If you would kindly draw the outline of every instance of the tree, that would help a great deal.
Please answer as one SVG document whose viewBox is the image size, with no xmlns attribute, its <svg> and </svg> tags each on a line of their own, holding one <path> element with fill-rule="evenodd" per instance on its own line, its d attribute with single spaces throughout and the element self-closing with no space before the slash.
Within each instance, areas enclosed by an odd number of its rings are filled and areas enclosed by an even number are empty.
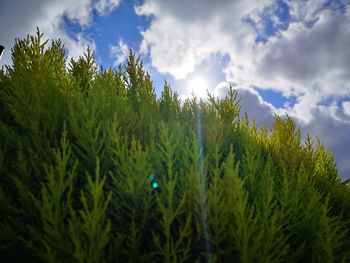
<svg viewBox="0 0 350 263">
<path fill-rule="evenodd" d="M 191 98 L 181 103 L 177 93 L 165 82 L 161 96 L 157 99 L 151 78 L 144 68 L 141 59 L 131 51 L 127 62 L 115 69 L 98 70 L 92 51 L 89 47 L 84 55 L 66 65 L 66 58 L 61 41 L 44 41 L 39 29 L 36 35 L 17 40 L 12 50 L 13 66 L 7 66 L 0 74 L 0 215 L 0 250 L 2 262 L 196 262 L 202 261 L 225 262 L 346 262 L 350 260 L 349 232 L 350 206 L 350 187 L 342 183 L 332 155 L 319 140 L 315 146 L 309 136 L 302 144 L 300 131 L 291 117 L 276 117 L 272 129 L 260 128 L 246 116 L 240 119 L 240 99 L 231 86 L 223 100 L 210 95 L 207 101 Z"/>
</svg>

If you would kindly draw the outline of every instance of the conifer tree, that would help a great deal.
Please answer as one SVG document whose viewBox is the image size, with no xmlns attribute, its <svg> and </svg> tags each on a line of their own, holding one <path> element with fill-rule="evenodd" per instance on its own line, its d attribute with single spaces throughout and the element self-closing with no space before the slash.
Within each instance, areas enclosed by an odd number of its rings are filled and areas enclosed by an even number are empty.
<svg viewBox="0 0 350 263">
<path fill-rule="evenodd" d="M 38 29 L 36 35 L 17 40 L 12 50 L 13 65 L 0 70 L 0 243 L 1 262 L 262 262 L 350 262 L 350 184 L 341 184 L 340 176 L 332 154 L 318 139 L 315 145 L 310 134 L 302 143 L 300 130 L 291 117 L 276 116 L 273 126 L 260 128 L 247 115 L 240 117 L 241 103 L 236 91 L 230 86 L 227 95 L 221 99 L 209 94 L 207 100 L 194 97 L 181 102 L 177 93 L 165 82 L 159 100 L 156 95 L 151 77 L 145 69 L 139 56 L 130 51 L 127 62 L 117 68 L 98 69 L 92 50 L 88 48 L 84 55 L 67 65 L 62 41 L 46 41 Z"/>
</svg>

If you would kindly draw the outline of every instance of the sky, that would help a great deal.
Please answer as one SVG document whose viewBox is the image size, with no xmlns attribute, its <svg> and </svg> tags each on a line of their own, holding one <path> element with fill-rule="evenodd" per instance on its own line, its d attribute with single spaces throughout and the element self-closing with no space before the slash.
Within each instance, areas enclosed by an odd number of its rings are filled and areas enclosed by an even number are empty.
<svg viewBox="0 0 350 263">
<path fill-rule="evenodd" d="M 53 39 L 60 38 L 64 43 L 68 57 L 78 58 L 89 46 L 93 48 L 97 62 L 105 68 L 110 66 L 115 67 L 126 60 L 130 48 L 141 56 L 146 68 L 151 75 L 156 92 L 159 97 L 165 79 L 183 100 L 194 94 L 200 97 L 205 96 L 206 90 L 220 97 L 225 95 L 229 82 L 238 91 L 242 102 L 242 112 L 247 112 L 250 117 L 255 119 L 259 125 L 266 124 L 271 127 L 275 114 L 283 116 L 287 114 L 292 117 L 300 128 L 304 138 L 307 133 L 319 137 L 326 147 L 333 151 L 340 174 L 343 179 L 350 179 L 350 0 L 259 0 L 191 0 L 134 0 L 2 0 L 0 5 L 0 42 L 6 49 L 0 64 L 12 64 L 10 51 L 16 38 L 22 38 L 29 34 L 34 34 L 38 26 L 46 38 Z"/>
</svg>

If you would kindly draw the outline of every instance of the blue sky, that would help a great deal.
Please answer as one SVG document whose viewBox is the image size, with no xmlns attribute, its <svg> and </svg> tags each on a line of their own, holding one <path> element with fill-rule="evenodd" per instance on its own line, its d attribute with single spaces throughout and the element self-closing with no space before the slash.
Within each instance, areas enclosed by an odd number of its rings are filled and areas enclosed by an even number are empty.
<svg viewBox="0 0 350 263">
<path fill-rule="evenodd" d="M 115 58 L 110 56 L 110 49 L 112 45 L 116 45 L 119 39 L 122 39 L 125 44 L 130 48 L 138 51 L 142 38 L 140 31 L 146 29 L 149 25 L 150 18 L 136 15 L 134 8 L 134 3 L 131 1 L 121 1 L 119 6 L 106 16 L 101 16 L 96 12 L 93 13 L 94 21 L 93 25 L 85 29 L 84 33 L 96 43 L 96 47 L 95 51 L 96 55 L 100 61 L 100 64 L 104 67 L 108 67 L 115 64 Z M 66 24 L 69 30 L 70 25 Z"/>
<path fill-rule="evenodd" d="M 29 33 L 34 33 L 37 25 L 47 38 L 61 38 L 65 44 L 68 57 L 78 58 L 89 44 L 94 50 L 97 62 L 105 68 L 110 66 L 114 67 L 124 62 L 130 48 L 140 55 L 153 79 L 155 89 L 159 97 L 165 79 L 179 94 L 181 98 L 188 98 L 192 92 L 202 97 L 207 89 L 218 96 L 224 96 L 229 81 L 237 90 L 242 98 L 243 109 L 260 124 L 273 124 L 273 114 L 289 114 L 301 128 L 303 136 L 308 132 L 321 138 L 325 145 L 333 150 L 341 175 L 345 179 L 350 177 L 350 0 L 297 0 L 293 1 L 275 0 L 238 0 L 234 1 L 224 0 L 213 1 L 209 0 L 145 0 L 141 1 L 125 0 L 30 0 L 26 1 L 14 0 L 3 0 L 0 12 L 0 41 L 7 49 L 0 64 L 11 64 L 10 49 L 16 37 L 23 37 Z"/>
</svg>

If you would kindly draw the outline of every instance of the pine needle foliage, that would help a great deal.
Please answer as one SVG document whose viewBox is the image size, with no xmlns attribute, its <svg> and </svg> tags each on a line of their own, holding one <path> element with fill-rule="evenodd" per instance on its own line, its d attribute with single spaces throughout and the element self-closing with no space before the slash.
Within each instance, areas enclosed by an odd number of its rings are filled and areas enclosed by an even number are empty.
<svg viewBox="0 0 350 263">
<path fill-rule="evenodd" d="M 350 262 L 350 186 L 342 184 L 332 153 L 317 139 L 315 144 L 310 134 L 303 143 L 300 131 L 291 118 L 276 116 L 273 128 L 259 127 L 248 116 L 240 117 L 241 104 L 236 91 L 231 86 L 226 96 L 221 99 L 209 94 L 207 100 L 192 98 L 180 103 L 178 94 L 165 81 L 161 97 L 157 99 L 151 77 L 144 68 L 141 59 L 131 51 L 127 62 L 117 68 L 99 69 L 90 48 L 79 58 L 68 63 L 61 40 L 48 42 L 38 30 L 36 35 L 17 40 L 12 50 L 13 65 L 4 67 L 0 72 L 0 251 L 1 262 Z"/>
</svg>

